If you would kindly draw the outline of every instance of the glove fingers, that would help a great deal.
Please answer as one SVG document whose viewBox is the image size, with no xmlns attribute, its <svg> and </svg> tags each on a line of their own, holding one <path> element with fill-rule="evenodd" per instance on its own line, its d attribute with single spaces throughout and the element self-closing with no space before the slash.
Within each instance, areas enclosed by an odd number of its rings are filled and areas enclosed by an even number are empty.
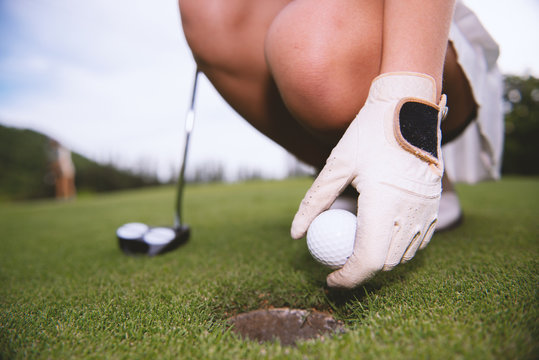
<svg viewBox="0 0 539 360">
<path fill-rule="evenodd" d="M 412 242 L 404 254 L 402 258 L 401 263 L 405 263 L 414 257 L 418 249 L 423 249 L 428 244 L 434 233 L 436 223 L 436 219 L 433 222 L 429 224 L 425 231 L 414 238 Z"/>
<path fill-rule="evenodd" d="M 415 254 L 418 248 L 426 246 L 434 231 L 436 220 L 423 227 L 414 225 L 413 217 L 410 219 L 401 215 L 404 214 L 411 215 L 421 209 L 421 204 L 416 204 L 413 198 L 386 187 L 379 187 L 378 191 L 366 190 L 362 191 L 358 199 L 358 225 L 353 255 L 348 260 L 343 268 L 330 274 L 327 279 L 328 286 L 336 287 L 352 288 L 367 280 L 381 270 L 389 270 L 398 264 L 410 260 Z M 429 208 L 422 210 L 429 212 Z"/>
<path fill-rule="evenodd" d="M 432 236 L 434 231 L 436 221 L 434 221 L 421 228 L 418 226 L 414 227 L 413 224 L 406 224 L 397 232 L 392 240 L 386 261 L 383 270 L 390 270 L 400 263 L 404 263 L 412 259 L 419 248 L 426 245 Z"/>
<path fill-rule="evenodd" d="M 325 166 L 315 180 L 302 201 L 292 223 L 291 232 L 291 236 L 296 239 L 302 238 L 305 234 L 309 226 L 316 216 L 329 208 L 336 198 L 345 188 L 351 181 L 349 168 L 336 157 L 332 154 Z"/>
<path fill-rule="evenodd" d="M 424 238 L 425 233 L 416 233 L 416 235 L 404 253 L 401 258 L 400 263 L 405 263 L 413 258 L 415 255 Z"/>
<path fill-rule="evenodd" d="M 435 231 L 437 220 L 435 219 L 430 225 L 426 232 L 426 234 L 422 241 L 422 242 L 419 247 L 420 250 L 424 249 L 428 244 L 432 238 L 433 235 Z"/>
<path fill-rule="evenodd" d="M 390 205 L 392 202 L 386 200 L 387 195 L 379 191 L 362 191 L 358 199 L 358 224 L 355 241 L 354 252 L 342 269 L 336 271 L 330 274 L 327 279 L 328 286 L 335 287 L 352 288 L 374 276 L 378 271 L 382 270 L 384 266 L 391 240 L 399 229 L 398 224 L 394 223 L 395 215 L 394 210 Z"/>
<path fill-rule="evenodd" d="M 405 233 L 401 226 L 398 232 L 397 231 L 391 242 L 391 243 L 387 258 L 386 258 L 383 270 L 386 271 L 393 269 L 397 265 L 403 260 L 405 254 L 409 254 L 411 259 L 421 242 L 423 235 L 420 230 L 414 231 L 409 231 Z"/>
</svg>

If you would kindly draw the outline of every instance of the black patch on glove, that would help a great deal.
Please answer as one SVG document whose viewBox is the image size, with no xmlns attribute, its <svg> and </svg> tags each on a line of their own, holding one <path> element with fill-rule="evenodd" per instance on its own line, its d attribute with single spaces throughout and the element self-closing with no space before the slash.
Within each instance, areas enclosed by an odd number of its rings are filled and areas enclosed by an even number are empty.
<svg viewBox="0 0 539 360">
<path fill-rule="evenodd" d="M 410 101 L 403 104 L 400 110 L 399 119 L 400 132 L 405 140 L 412 145 L 427 152 L 438 159 L 438 141 L 437 137 L 438 131 L 438 111 L 436 108 L 423 103 Z"/>
</svg>

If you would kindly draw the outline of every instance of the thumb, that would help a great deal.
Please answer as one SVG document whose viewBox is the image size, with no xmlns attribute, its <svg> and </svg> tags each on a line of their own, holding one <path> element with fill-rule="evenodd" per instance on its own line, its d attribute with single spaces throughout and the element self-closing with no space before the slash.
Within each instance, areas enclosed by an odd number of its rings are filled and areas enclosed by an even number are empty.
<svg viewBox="0 0 539 360">
<path fill-rule="evenodd" d="M 306 233 L 308 228 L 313 220 L 322 212 L 328 209 L 337 197 L 346 187 L 351 181 L 351 175 L 352 171 L 343 162 L 340 158 L 334 155 L 335 151 L 330 155 L 326 164 L 307 192 L 301 203 L 292 223 L 291 232 L 291 236 L 295 239 L 302 238 Z"/>
</svg>

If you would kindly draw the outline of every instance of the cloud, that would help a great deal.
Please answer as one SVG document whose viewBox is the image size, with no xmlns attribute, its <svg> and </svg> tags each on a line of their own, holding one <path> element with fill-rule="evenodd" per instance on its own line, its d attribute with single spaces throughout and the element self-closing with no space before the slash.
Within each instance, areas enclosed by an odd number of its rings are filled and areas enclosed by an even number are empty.
<svg viewBox="0 0 539 360">
<path fill-rule="evenodd" d="M 54 1 L 4 0 L 3 12 L 13 20 L 2 36 L 4 42 L 8 42 L 11 51 L 24 54 L 25 50 L 45 53 L 51 57 L 93 68 L 97 68 L 101 71 L 153 63 L 155 56 L 162 56 L 168 48 L 172 54 L 180 47 L 183 38 L 181 34 L 179 15 L 176 2 L 171 0 L 150 2 L 121 0 L 113 1 L 96 0 L 88 1 Z"/>
</svg>

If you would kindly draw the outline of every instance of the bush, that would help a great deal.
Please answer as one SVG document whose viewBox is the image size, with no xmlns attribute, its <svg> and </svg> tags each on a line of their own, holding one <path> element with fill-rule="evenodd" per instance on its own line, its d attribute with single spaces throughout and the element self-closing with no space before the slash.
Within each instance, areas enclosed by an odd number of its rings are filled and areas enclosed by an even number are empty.
<svg viewBox="0 0 539 360">
<path fill-rule="evenodd" d="M 24 130 L 0 126 L 0 199 L 20 200 L 27 199 L 55 197 L 54 176 L 51 172 L 49 154 L 49 138 L 32 130 Z M 149 174 L 138 174 L 124 170 L 120 170 L 110 164 L 103 165 L 90 160 L 76 153 L 72 153 L 72 157 L 76 170 L 75 182 L 77 189 L 92 192 L 98 192 L 157 185 L 160 184 L 156 176 Z"/>
<path fill-rule="evenodd" d="M 532 77 L 523 78 L 514 76 L 509 76 L 505 78 L 505 89 L 504 98 L 507 108 L 507 112 L 505 118 L 505 127 L 506 133 L 502 172 L 508 174 L 536 175 L 539 174 L 539 143 L 538 139 L 539 133 L 539 79 Z"/>
</svg>

